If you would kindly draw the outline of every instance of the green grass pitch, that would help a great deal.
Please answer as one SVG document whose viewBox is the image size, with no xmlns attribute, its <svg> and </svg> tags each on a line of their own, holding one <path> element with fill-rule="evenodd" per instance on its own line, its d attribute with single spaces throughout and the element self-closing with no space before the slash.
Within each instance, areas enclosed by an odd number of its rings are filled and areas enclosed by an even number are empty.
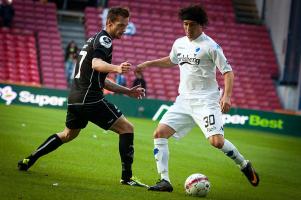
<svg viewBox="0 0 301 200">
<path fill-rule="evenodd" d="M 265 199 L 270 200 L 301 199 L 301 138 L 254 131 L 249 131 L 238 129 L 225 128 L 226 138 L 236 145 L 241 152 L 246 158 L 251 160 L 259 173 L 262 181 L 257 188 L 252 187 L 233 162 L 222 153 L 210 146 L 199 129 L 195 128 L 184 138 L 179 141 L 173 139 L 169 139 L 170 155 L 170 175 L 175 191 L 171 193 L 148 192 L 145 188 L 135 188 L 119 184 L 120 172 L 120 162 L 118 150 L 118 136 L 111 132 L 105 132 L 92 124 L 88 125 L 75 140 L 62 146 L 54 152 L 42 158 L 27 172 L 21 172 L 17 170 L 17 161 L 30 153 L 50 135 L 60 131 L 64 128 L 65 114 L 64 110 L 49 109 L 20 106 L 10 106 L 0 105 L 0 199 L 7 200 L 48 200 L 61 199 L 70 200 L 164 200 L 196 199 L 185 195 L 183 185 L 185 180 L 190 174 L 198 172 L 207 175 L 211 183 L 211 190 L 206 199 L 211 200 L 243 200 L 252 199 L 256 200 Z M 134 175 L 147 184 L 153 184 L 158 179 L 153 154 L 153 147 L 152 132 L 158 123 L 150 120 L 134 118 L 128 118 L 135 125 L 135 159 L 133 169 Z"/>
</svg>

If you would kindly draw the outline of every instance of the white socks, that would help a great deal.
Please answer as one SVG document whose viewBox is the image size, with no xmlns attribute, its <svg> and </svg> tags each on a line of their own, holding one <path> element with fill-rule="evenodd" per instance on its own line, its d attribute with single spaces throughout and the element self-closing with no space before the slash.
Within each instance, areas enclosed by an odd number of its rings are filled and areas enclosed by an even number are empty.
<svg viewBox="0 0 301 200">
<path fill-rule="evenodd" d="M 158 172 L 161 176 L 161 179 L 163 179 L 170 182 L 168 171 L 169 150 L 168 147 L 168 139 L 164 138 L 158 138 L 154 139 L 154 155 L 156 162 Z M 224 144 L 221 150 L 237 164 L 242 168 L 243 168 L 247 165 L 247 161 L 244 158 L 238 151 L 236 147 L 229 141 L 226 139 L 224 139 Z"/>
<path fill-rule="evenodd" d="M 158 173 L 160 173 L 161 177 L 161 179 L 163 179 L 170 182 L 169 176 L 168 173 L 168 166 L 169 154 L 168 143 L 168 139 L 164 138 L 157 138 L 155 139 L 154 140 L 154 156 L 156 161 Z"/>
<path fill-rule="evenodd" d="M 229 141 L 226 139 L 224 139 L 224 144 L 222 148 L 221 149 L 225 154 L 233 160 L 236 164 L 240 165 L 241 168 L 244 168 L 246 166 L 247 162 L 244 158 L 238 151 L 236 147 Z"/>
</svg>

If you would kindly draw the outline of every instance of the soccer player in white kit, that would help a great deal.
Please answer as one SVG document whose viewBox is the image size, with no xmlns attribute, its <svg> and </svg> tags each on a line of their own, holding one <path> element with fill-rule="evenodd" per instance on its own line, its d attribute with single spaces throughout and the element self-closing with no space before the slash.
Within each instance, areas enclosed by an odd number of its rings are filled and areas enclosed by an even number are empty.
<svg viewBox="0 0 301 200">
<path fill-rule="evenodd" d="M 136 71 L 141 71 L 145 68 L 153 66 L 160 67 L 171 67 L 177 64 L 180 69 L 180 74 L 179 95 L 174 103 L 163 117 L 160 122 L 154 133 L 154 154 L 157 166 L 158 172 L 161 176 L 160 180 L 156 185 L 149 187 L 149 190 L 158 191 L 166 191 L 171 192 L 173 188 L 170 182 L 168 171 L 168 161 L 169 157 L 168 140 L 171 136 L 178 138 L 185 136 L 196 124 L 200 127 L 205 136 L 209 141 L 211 145 L 221 150 L 237 164 L 253 186 L 257 186 L 259 182 L 259 177 L 249 161 L 245 159 L 231 142 L 224 138 L 224 132 L 222 118 L 222 113 L 229 112 L 231 105 L 230 97 L 231 99 L 234 75 L 231 67 L 227 61 L 220 46 L 202 31 L 208 22 L 206 11 L 200 5 L 194 5 L 179 10 L 179 18 L 183 21 L 183 25 L 186 36 L 180 38 L 175 41 L 173 45 L 169 56 L 154 60 L 144 62 L 137 66 Z M 216 76 L 216 66 L 223 75 L 224 79 L 224 92 L 221 98 Z"/>
</svg>

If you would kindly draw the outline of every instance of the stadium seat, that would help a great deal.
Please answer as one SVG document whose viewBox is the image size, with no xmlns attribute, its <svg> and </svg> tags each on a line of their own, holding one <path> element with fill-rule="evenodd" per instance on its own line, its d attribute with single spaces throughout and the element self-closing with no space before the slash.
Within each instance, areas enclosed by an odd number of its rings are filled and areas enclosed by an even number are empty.
<svg viewBox="0 0 301 200">
<path fill-rule="evenodd" d="M 30 51 L 33 44 L 35 47 L 35 42 L 33 32 L 26 34 L 21 34 L 14 30 L 8 30 L 4 32 L 0 32 L 0 37 L 2 42 L 0 43 L 1 55 L 0 63 L 1 69 L 1 74 L 0 80 L 12 83 L 20 84 L 33 85 L 40 85 L 40 80 L 38 75 L 37 56 L 36 51 Z M 9 48 L 12 46 L 16 47 L 13 49 Z"/>
<path fill-rule="evenodd" d="M 148 0 L 139 0 L 135 1 L 127 0 L 109 0 L 109 7 L 122 5 L 127 6 L 131 9 L 131 21 L 135 23 L 137 31 L 135 35 L 126 37 L 121 41 L 114 41 L 114 48 L 113 63 L 117 64 L 129 58 L 132 64 L 136 65 L 146 60 L 153 59 L 165 56 L 169 54 L 172 43 L 177 38 L 183 36 L 182 26 L 174 10 L 184 6 L 188 5 L 192 2 L 204 4 L 208 12 L 210 24 L 204 31 L 222 46 L 224 52 L 233 68 L 236 75 L 234 88 L 233 105 L 244 108 L 270 110 L 281 108 L 280 102 L 276 92 L 275 87 L 271 78 L 277 76 L 278 72 L 278 68 L 273 50 L 266 27 L 244 24 L 237 24 L 235 20 L 232 2 L 231 0 L 197 0 L 188 2 L 177 0 L 167 0 L 165 1 L 155 0 L 150 3 Z M 179 69 L 177 67 L 169 69 L 151 68 L 145 70 L 144 76 L 148 86 L 147 94 L 148 98 L 157 98 L 165 100 L 174 100 L 177 95 L 177 88 L 179 80 Z M 88 36 L 95 33 L 100 27 L 95 20 L 101 13 L 95 8 L 86 7 L 85 12 L 85 19 L 86 35 Z M 222 76 L 218 74 L 217 78 L 220 86 L 224 86 Z M 131 82 L 134 76 L 133 74 L 129 74 L 126 79 Z M 260 96 L 260 101 L 252 98 L 249 100 L 250 96 Z M 264 83 L 265 89 L 259 87 L 260 83 Z"/>
<path fill-rule="evenodd" d="M 37 64 L 37 56 L 36 52 L 40 53 L 39 54 L 41 71 L 42 71 L 42 77 L 44 80 L 44 68 L 52 67 L 53 62 L 60 62 L 63 64 L 59 65 L 63 72 L 64 68 L 63 61 L 64 63 L 63 53 L 60 36 L 58 29 L 56 13 L 56 4 L 49 2 L 45 4 L 38 1 L 26 0 L 14 0 L 13 3 L 15 9 L 14 28 L 20 30 L 19 32 L 25 34 L 28 30 L 32 32 L 29 34 L 37 33 L 37 43 L 36 45 L 34 36 L 26 40 L 31 42 L 27 46 L 27 48 L 32 50 L 30 50 L 30 56 L 26 56 L 31 59 L 27 62 L 35 65 L 38 73 Z M 44 81 L 36 78 L 40 76 L 35 75 L 30 81 L 32 84 L 32 80 L 39 82 L 34 84 L 39 84 Z M 60 81 L 66 81 L 64 77 L 59 77 Z M 56 77 L 53 71 L 51 76 Z M 51 85 L 55 87 L 55 84 L 48 84 L 47 86 Z M 25 79 L 22 75 L 21 77 L 22 81 Z M 37 51 L 36 46 L 39 46 Z M 47 76 L 50 76 L 48 73 Z"/>
</svg>

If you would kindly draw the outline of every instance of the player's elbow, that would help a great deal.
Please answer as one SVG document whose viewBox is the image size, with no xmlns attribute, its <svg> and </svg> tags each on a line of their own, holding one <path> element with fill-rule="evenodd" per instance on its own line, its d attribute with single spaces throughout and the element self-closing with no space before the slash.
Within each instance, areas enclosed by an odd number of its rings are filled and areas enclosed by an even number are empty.
<svg viewBox="0 0 301 200">
<path fill-rule="evenodd" d="M 233 82 L 234 79 L 234 74 L 232 70 L 230 73 L 230 77 Z"/>
<path fill-rule="evenodd" d="M 101 69 L 103 65 L 103 64 L 102 60 L 97 58 L 93 58 L 92 61 L 92 69 L 97 70 Z"/>
<path fill-rule="evenodd" d="M 233 80 L 234 79 L 234 75 L 233 71 L 229 71 L 225 73 L 224 76 L 226 78 L 232 79 Z"/>
<path fill-rule="evenodd" d="M 94 59 L 92 59 L 92 69 L 94 69 L 94 71 L 97 66 L 97 61 L 94 57 Z"/>
</svg>

